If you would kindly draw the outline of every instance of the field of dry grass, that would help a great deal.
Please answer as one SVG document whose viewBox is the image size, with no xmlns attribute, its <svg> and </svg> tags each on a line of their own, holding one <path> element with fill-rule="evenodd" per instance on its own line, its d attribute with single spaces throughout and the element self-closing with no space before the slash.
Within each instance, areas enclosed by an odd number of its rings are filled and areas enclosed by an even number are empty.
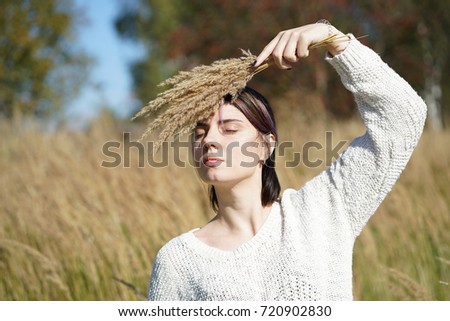
<svg viewBox="0 0 450 321">
<path fill-rule="evenodd" d="M 108 158 L 101 153 L 104 142 L 115 140 L 122 141 L 122 131 L 132 131 L 132 138 L 137 139 L 142 132 L 104 117 L 95 121 L 87 131 L 76 132 L 61 128 L 51 131 L 40 130 L 37 125 L 6 122 L 0 123 L 0 180 L 0 300 L 144 300 L 153 259 L 157 250 L 169 239 L 189 229 L 205 224 L 212 215 L 206 195 L 208 190 L 200 183 L 193 168 L 180 168 L 173 165 L 163 168 L 146 167 L 139 168 L 134 158 L 130 167 L 104 168 L 99 165 Z M 426 131 L 404 173 L 357 241 L 354 256 L 354 292 L 356 300 L 450 300 L 450 132 L 435 133 Z M 333 121 L 305 122 L 291 118 L 292 126 L 285 124 L 280 132 L 281 140 L 294 139 L 297 145 L 312 140 L 324 141 L 324 131 L 333 131 L 333 140 L 347 140 L 363 133 L 363 127 L 358 120 L 342 123 Z M 310 169 L 302 165 L 288 170 L 280 166 L 278 171 L 283 188 L 300 186 L 324 167 Z"/>
</svg>

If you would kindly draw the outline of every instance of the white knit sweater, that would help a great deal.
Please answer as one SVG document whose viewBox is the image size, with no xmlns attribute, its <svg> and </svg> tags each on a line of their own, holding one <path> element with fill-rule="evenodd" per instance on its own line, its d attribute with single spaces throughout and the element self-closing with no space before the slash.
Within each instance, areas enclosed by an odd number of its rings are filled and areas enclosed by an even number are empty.
<svg viewBox="0 0 450 321">
<path fill-rule="evenodd" d="M 353 93 L 367 130 L 364 135 L 355 139 L 347 149 L 332 166 L 305 184 L 300 190 L 288 189 L 283 192 L 280 202 L 274 203 L 268 218 L 254 237 L 234 250 L 226 251 L 211 247 L 199 240 L 193 233 L 194 229 L 171 240 L 160 249 L 154 262 L 148 294 L 150 300 L 352 300 L 352 253 L 355 239 L 392 187 L 407 163 L 422 132 L 426 115 L 426 107 L 423 101 L 409 85 L 380 59 L 378 55 L 356 40 L 352 40 L 344 52 L 332 58 L 325 58 L 338 72 L 345 87 Z"/>
</svg>

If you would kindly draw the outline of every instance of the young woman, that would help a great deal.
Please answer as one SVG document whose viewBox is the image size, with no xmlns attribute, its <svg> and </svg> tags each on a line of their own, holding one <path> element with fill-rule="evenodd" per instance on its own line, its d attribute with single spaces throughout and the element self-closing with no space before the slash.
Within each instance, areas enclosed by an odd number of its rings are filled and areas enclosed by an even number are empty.
<svg viewBox="0 0 450 321">
<path fill-rule="evenodd" d="M 193 229 L 173 239 L 160 249 L 154 262 L 148 294 L 150 300 L 352 300 L 352 252 L 355 239 L 390 190 L 404 168 L 422 132 L 426 115 L 426 107 L 423 101 L 407 83 L 383 62 L 378 55 L 355 39 L 351 34 L 345 41 L 335 41 L 327 45 L 327 60 L 339 74 L 345 87 L 353 93 L 367 130 L 363 136 L 355 138 L 348 148 L 332 166 L 307 183 L 299 190 L 288 189 L 280 195 L 280 187 L 274 168 L 274 147 L 278 137 L 272 112 L 266 100 L 252 89 L 246 87 L 235 101 L 226 100 L 219 110 L 206 119 L 199 120 L 195 129 L 193 151 L 201 178 L 211 186 L 211 200 L 217 214 L 205 227 Z M 308 56 L 308 47 L 334 34 L 343 34 L 331 25 L 316 23 L 281 32 L 266 46 L 256 60 L 256 67 L 271 56 L 280 69 L 291 68 L 299 60 Z"/>
</svg>

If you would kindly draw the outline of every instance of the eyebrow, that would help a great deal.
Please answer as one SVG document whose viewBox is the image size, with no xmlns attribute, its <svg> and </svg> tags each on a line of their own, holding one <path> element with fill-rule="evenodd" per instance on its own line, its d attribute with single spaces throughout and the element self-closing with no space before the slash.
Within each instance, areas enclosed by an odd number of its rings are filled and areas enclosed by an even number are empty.
<svg viewBox="0 0 450 321">
<path fill-rule="evenodd" d="M 223 119 L 218 121 L 219 124 L 223 124 L 231 122 L 238 122 L 243 123 L 243 121 L 238 119 Z M 196 127 L 208 127 L 209 125 L 208 123 L 202 122 L 197 122 L 196 125 Z"/>
</svg>

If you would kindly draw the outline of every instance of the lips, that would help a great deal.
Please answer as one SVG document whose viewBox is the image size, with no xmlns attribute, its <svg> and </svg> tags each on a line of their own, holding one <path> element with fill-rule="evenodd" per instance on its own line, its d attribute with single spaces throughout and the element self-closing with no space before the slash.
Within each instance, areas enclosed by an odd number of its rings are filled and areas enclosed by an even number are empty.
<svg viewBox="0 0 450 321">
<path fill-rule="evenodd" d="M 203 156 L 203 164 L 208 167 L 216 167 L 220 165 L 220 164 L 224 162 L 224 160 L 220 158 L 216 157 L 209 156 L 205 156 L 204 158 Z"/>
</svg>

